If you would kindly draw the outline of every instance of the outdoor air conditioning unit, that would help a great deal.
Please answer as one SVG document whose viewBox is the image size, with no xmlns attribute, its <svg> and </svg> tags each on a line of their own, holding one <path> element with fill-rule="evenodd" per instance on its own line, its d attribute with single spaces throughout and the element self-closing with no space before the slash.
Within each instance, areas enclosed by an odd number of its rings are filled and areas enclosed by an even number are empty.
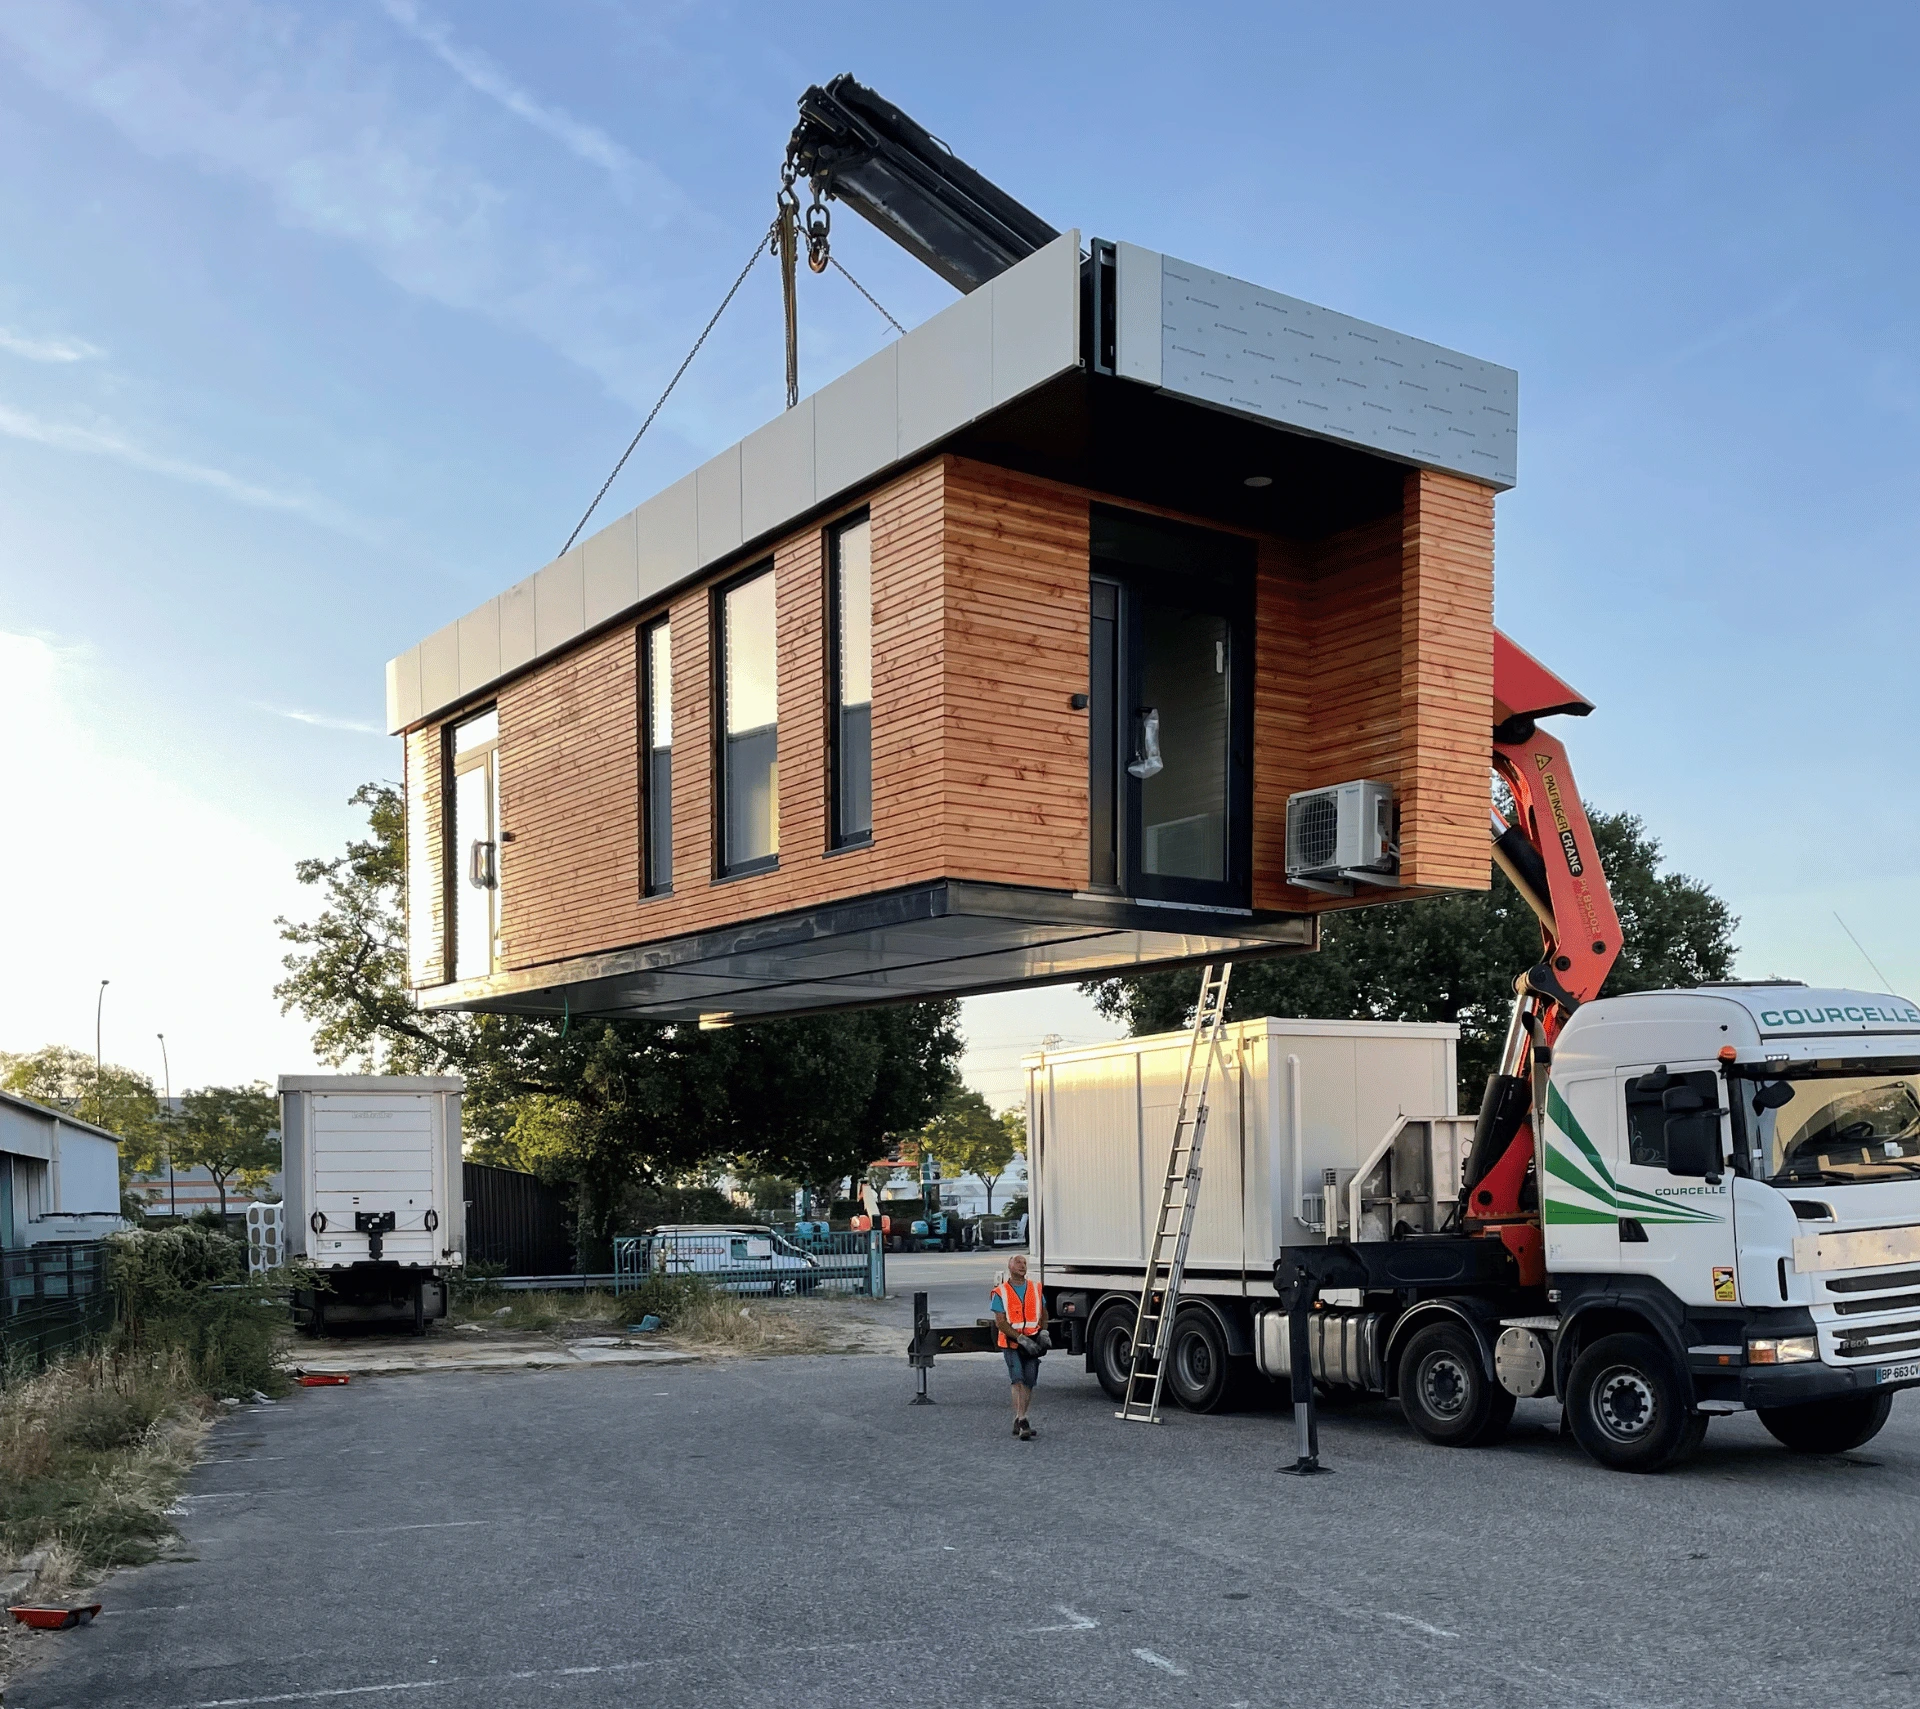
<svg viewBox="0 0 1920 1709">
<path fill-rule="evenodd" d="M 1396 885 L 1399 861 L 1393 787 L 1383 782 L 1360 780 L 1296 793 L 1287 802 L 1287 880 L 1295 885 L 1339 895 L 1353 895 L 1355 881 L 1389 887 Z"/>
</svg>

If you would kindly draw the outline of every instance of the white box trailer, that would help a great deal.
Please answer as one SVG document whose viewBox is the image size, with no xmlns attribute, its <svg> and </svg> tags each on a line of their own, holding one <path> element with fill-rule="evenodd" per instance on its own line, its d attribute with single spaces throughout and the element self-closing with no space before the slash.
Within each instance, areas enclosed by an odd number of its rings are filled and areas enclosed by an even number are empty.
<svg viewBox="0 0 1920 1709">
<path fill-rule="evenodd" d="M 465 1213 L 460 1112 L 464 1083 L 457 1077 L 318 1075 L 280 1077 L 286 1256 L 325 1274 L 325 1287 L 300 1291 L 295 1310 L 306 1326 L 319 1331 L 332 1322 L 409 1321 L 418 1332 L 447 1312 L 446 1276 L 465 1262 Z"/>
<path fill-rule="evenodd" d="M 1202 1178 L 1182 1292 L 1204 1345 L 1177 1348 L 1168 1381 L 1183 1404 L 1205 1411 L 1225 1401 L 1235 1373 L 1271 1363 L 1260 1357 L 1261 1316 L 1278 1313 L 1273 1269 L 1281 1248 L 1347 1238 L 1391 1238 L 1395 1228 L 1436 1231 L 1452 1213 L 1474 1120 L 1457 1114 L 1457 1027 L 1451 1024 L 1300 1020 L 1267 1017 L 1226 1026 L 1210 1093 Z M 1111 1393 L 1124 1389 L 1125 1350 L 1144 1273 L 1146 1244 L 1158 1207 L 1189 1046 L 1184 1030 L 1025 1058 L 1031 1190 L 1030 1244 L 1053 1312 Z"/>
</svg>

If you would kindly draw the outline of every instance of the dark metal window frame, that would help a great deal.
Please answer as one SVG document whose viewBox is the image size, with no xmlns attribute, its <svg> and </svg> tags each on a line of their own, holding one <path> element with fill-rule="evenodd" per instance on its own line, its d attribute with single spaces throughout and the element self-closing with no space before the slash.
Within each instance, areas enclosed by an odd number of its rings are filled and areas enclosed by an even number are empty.
<svg viewBox="0 0 1920 1709">
<path fill-rule="evenodd" d="M 1100 513 L 1171 536 L 1191 535 L 1204 553 L 1211 546 L 1222 562 L 1190 574 L 1100 554 L 1090 557 L 1090 580 L 1115 584 L 1118 594 L 1114 625 L 1112 735 L 1110 746 L 1096 737 L 1090 744 L 1091 764 L 1110 754 L 1115 883 L 1122 893 L 1143 900 L 1246 911 L 1251 905 L 1254 656 L 1256 645 L 1257 546 L 1251 538 L 1234 532 L 1103 502 L 1089 507 L 1096 527 Z M 1157 592 L 1175 601 L 1191 591 L 1196 574 L 1214 582 L 1219 596 L 1213 603 L 1229 623 L 1233 644 L 1229 665 L 1230 757 L 1227 810 L 1227 878 L 1219 883 L 1143 874 L 1139 869 L 1140 789 L 1126 773 L 1136 676 L 1140 658 L 1139 613 L 1143 599 Z M 1236 558 L 1244 548 L 1244 566 L 1226 565 L 1228 542 Z M 1102 698 L 1099 684 L 1089 681 L 1095 707 Z M 1090 837 L 1099 839 L 1103 829 L 1096 820 L 1090 823 Z M 1097 790 L 1089 807 L 1100 804 Z"/>
<path fill-rule="evenodd" d="M 726 596 L 736 589 L 775 572 L 775 562 L 770 556 L 714 585 L 710 595 L 712 780 L 712 876 L 717 881 L 753 876 L 779 869 L 779 852 L 731 866 L 726 859 L 728 773 L 727 766 L 727 709 L 726 686 L 728 655 Z M 778 589 L 775 585 L 775 681 L 777 698 L 779 678 L 778 639 Z M 779 717 L 776 706 L 776 744 Z M 773 809 L 778 813 L 777 793 Z"/>
<path fill-rule="evenodd" d="M 840 835 L 843 765 L 843 744 L 841 730 L 842 642 L 839 540 L 852 527 L 865 522 L 869 529 L 869 548 L 871 557 L 871 507 L 863 507 L 837 519 L 824 530 L 826 583 L 825 608 L 827 619 L 827 750 L 829 762 L 827 845 L 829 852 L 871 847 L 874 841 L 873 828 L 851 836 Z M 869 727 L 869 793 L 872 785 L 871 711 Z M 871 608 L 869 612 L 870 653 L 872 625 Z"/>
<path fill-rule="evenodd" d="M 639 667 L 640 803 L 642 897 L 672 894 L 672 806 L 670 772 L 666 798 L 666 878 L 659 879 L 659 850 L 655 833 L 656 771 L 653 735 L 654 673 L 652 637 L 661 629 L 669 632 L 668 693 L 671 704 L 672 686 L 671 645 L 671 612 L 662 612 L 638 626 Z"/>
</svg>

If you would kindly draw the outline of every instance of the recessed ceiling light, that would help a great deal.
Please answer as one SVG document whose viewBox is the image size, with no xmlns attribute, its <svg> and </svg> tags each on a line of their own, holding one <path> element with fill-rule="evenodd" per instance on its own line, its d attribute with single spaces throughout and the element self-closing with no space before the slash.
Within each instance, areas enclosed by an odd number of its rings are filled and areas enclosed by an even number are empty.
<svg viewBox="0 0 1920 1709">
<path fill-rule="evenodd" d="M 1267 487 L 1272 484 L 1272 477 L 1267 475 L 1252 475 L 1245 478 L 1243 484 L 1248 487 L 1257 489 Z"/>
</svg>

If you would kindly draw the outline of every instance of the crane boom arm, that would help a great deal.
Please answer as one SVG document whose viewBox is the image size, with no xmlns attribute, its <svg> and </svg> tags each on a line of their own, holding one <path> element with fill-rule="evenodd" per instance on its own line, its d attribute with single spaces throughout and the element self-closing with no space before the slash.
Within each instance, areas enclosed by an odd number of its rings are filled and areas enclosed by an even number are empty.
<svg viewBox="0 0 1920 1709">
<path fill-rule="evenodd" d="M 939 140 L 879 94 L 844 74 L 808 89 L 799 102 L 800 118 L 789 142 L 787 160 L 794 174 L 808 177 L 816 193 L 843 202 L 964 293 L 973 290 L 1060 236 L 1051 226 L 959 158 Z"/>
<path fill-rule="evenodd" d="M 1492 813 L 1493 857 L 1541 922 L 1542 958 L 1516 980 L 1515 1002 L 1501 1059 L 1487 1084 L 1463 1183 L 1462 1211 L 1468 1224 L 1499 1233 L 1520 1260 L 1523 1280 L 1544 1264 L 1537 1218 L 1523 1201 L 1534 1150 L 1533 1131 L 1554 1040 L 1575 1009 L 1598 995 L 1622 947 L 1619 918 L 1563 744 L 1537 726 L 1538 718 L 1561 713 L 1584 715 L 1592 705 L 1501 633 L 1495 632 L 1493 768 L 1512 796 L 1512 820 Z"/>
</svg>

